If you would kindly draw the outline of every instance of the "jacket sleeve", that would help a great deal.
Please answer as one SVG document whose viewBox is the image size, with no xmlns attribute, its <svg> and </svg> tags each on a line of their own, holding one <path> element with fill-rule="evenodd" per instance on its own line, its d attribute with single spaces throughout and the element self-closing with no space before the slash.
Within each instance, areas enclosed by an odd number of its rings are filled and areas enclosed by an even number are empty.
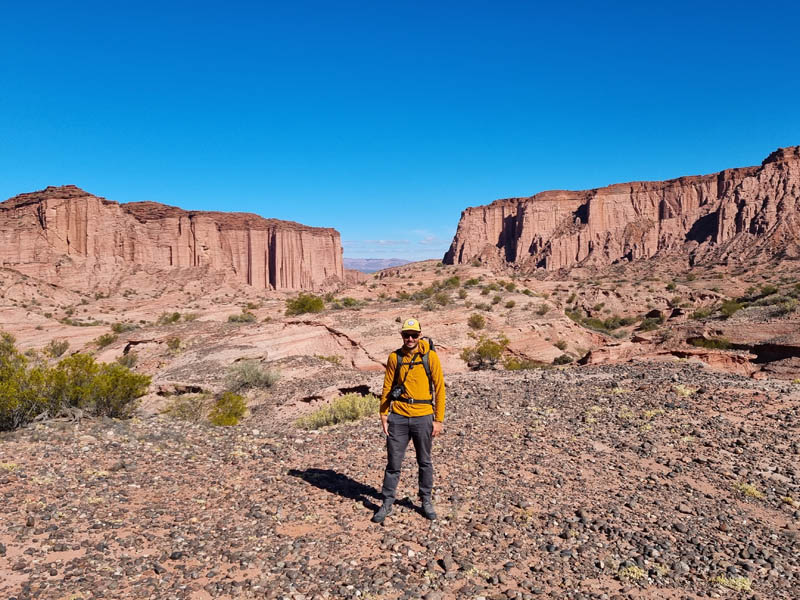
<svg viewBox="0 0 800 600">
<path fill-rule="evenodd" d="M 431 374 L 434 386 L 434 418 L 436 421 L 443 422 L 445 416 L 446 392 L 442 368 L 438 356 L 434 351 L 430 351 L 430 362 Z"/>
<path fill-rule="evenodd" d="M 391 402 L 390 401 L 388 395 L 391 389 L 394 378 L 397 362 L 396 354 L 392 351 L 387 361 L 380 406 L 380 415 L 386 415 L 389 411 Z"/>
</svg>

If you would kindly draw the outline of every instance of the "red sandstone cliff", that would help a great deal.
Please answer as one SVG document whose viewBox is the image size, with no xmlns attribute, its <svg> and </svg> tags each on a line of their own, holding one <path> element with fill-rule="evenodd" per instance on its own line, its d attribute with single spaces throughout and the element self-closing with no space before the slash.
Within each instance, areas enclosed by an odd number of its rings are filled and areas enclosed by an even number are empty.
<svg viewBox="0 0 800 600">
<path fill-rule="evenodd" d="M 77 283 L 88 278 L 96 282 L 108 281 L 121 270 L 135 268 L 154 269 L 196 268 L 200 272 L 221 272 L 254 287 L 270 289 L 314 289 L 333 279 L 344 280 L 342 250 L 339 233 L 333 229 L 308 227 L 297 223 L 263 218 L 254 214 L 190 211 L 151 202 L 121 204 L 91 195 L 74 186 L 62 186 L 17 196 L 0 204 L 0 265 L 53 282 Z"/>
<path fill-rule="evenodd" d="M 690 263 L 707 263 L 729 259 L 749 259 L 764 255 L 794 258 L 800 256 L 800 146 L 775 151 L 758 167 L 729 169 L 712 175 L 686 177 L 660 182 L 634 182 L 585 191 L 547 191 L 528 198 L 505 199 L 463 211 L 456 234 L 443 261 L 448 264 L 465 263 L 477 259 L 493 265 L 510 264 L 527 271 L 539 268 L 551 270 L 582 265 L 605 265 L 621 260 L 631 260 L 670 255 L 684 255 Z"/>
</svg>

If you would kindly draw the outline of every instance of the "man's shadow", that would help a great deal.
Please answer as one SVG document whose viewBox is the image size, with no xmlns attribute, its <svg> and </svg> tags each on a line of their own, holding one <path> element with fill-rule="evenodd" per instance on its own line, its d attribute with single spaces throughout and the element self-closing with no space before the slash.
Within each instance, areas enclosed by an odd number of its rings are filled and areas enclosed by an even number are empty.
<svg viewBox="0 0 800 600">
<path fill-rule="evenodd" d="M 348 476 L 329 469 L 310 468 L 305 470 L 289 469 L 288 474 L 301 479 L 312 485 L 321 489 L 348 499 L 360 502 L 367 508 L 373 511 L 378 509 L 382 500 L 380 493 L 374 488 L 354 480 Z M 414 510 L 414 506 L 406 497 L 394 503 Z M 378 501 L 377 504 L 373 499 Z"/>
</svg>

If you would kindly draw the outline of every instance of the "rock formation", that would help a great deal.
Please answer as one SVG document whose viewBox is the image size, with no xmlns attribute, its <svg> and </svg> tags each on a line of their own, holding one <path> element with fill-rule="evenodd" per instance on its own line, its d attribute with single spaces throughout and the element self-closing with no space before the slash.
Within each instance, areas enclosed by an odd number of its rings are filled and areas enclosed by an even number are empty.
<svg viewBox="0 0 800 600">
<path fill-rule="evenodd" d="M 254 214 L 192 211 L 150 202 L 118 203 L 91 195 L 74 186 L 62 186 L 17 196 L 0 204 L 0 265 L 53 283 L 108 282 L 122 272 L 139 269 L 151 270 L 188 268 L 200 272 L 223 272 L 241 282 L 263 289 L 315 289 L 327 281 L 344 279 L 340 234 L 331 228 L 314 228 L 291 222 L 263 218 Z"/>
<path fill-rule="evenodd" d="M 528 198 L 505 199 L 463 211 L 457 232 L 444 259 L 445 264 L 459 264 L 478 260 L 493 266 L 512 265 L 527 272 L 537 269 L 553 270 L 581 265 L 603 266 L 621 260 L 633 260 L 664 256 L 683 256 L 692 264 L 775 256 L 792 259 L 800 256 L 800 146 L 774 151 L 760 166 L 730 169 L 711 175 L 683 177 L 661 182 L 633 182 L 585 191 L 546 191 Z"/>
</svg>

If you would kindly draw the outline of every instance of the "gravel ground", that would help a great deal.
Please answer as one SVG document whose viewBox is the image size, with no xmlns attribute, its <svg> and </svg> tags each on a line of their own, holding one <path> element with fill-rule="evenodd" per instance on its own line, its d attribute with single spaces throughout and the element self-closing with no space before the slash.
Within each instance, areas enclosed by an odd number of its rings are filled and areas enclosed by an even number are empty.
<svg viewBox="0 0 800 600">
<path fill-rule="evenodd" d="M 297 430 L 281 418 L 281 408 L 259 411 L 236 428 L 216 428 L 157 417 L 126 421 L 46 422 L 0 436 L 0 597 L 18 599 L 199 598 L 539 598 L 800 598 L 800 385 L 715 374 L 689 363 L 633 364 L 538 371 L 472 373 L 450 377 L 446 432 L 434 443 L 438 521 L 428 522 L 418 510 L 413 449 L 407 455 L 395 512 L 381 525 L 372 524 L 385 458 L 384 440 L 376 418 L 310 433 Z"/>
</svg>

